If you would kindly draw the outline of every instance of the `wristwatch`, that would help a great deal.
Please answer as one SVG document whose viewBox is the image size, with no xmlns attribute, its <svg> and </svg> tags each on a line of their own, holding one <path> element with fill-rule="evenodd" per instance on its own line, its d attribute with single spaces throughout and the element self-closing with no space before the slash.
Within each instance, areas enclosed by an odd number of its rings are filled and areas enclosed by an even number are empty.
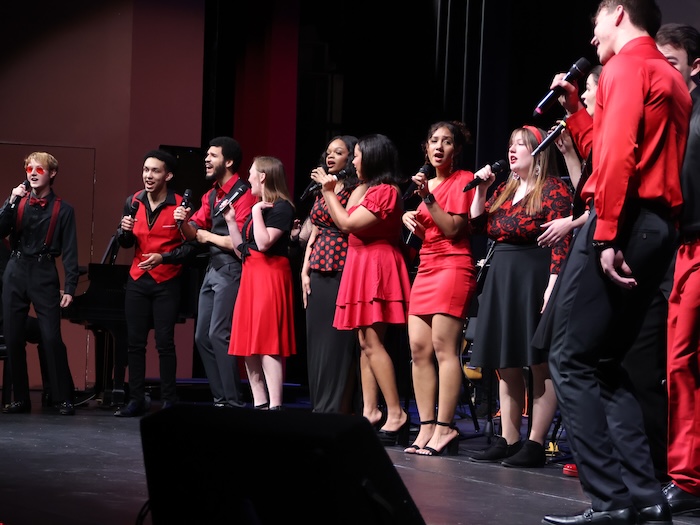
<svg viewBox="0 0 700 525">
<path fill-rule="evenodd" d="M 431 193 L 429 193 L 422 199 L 425 204 L 428 205 L 432 204 L 436 202 L 435 199 L 434 195 Z"/>
</svg>

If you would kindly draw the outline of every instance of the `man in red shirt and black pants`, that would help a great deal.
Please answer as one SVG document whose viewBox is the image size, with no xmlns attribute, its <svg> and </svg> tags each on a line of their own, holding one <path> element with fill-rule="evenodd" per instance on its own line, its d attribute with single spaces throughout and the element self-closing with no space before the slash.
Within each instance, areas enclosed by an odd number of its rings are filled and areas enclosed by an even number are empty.
<svg viewBox="0 0 700 525">
<path fill-rule="evenodd" d="M 174 328 L 179 314 L 181 286 L 180 279 L 182 268 L 170 253 L 182 245 L 182 238 L 172 210 L 182 204 L 183 198 L 167 187 L 167 182 L 172 179 L 177 160 L 168 152 L 153 149 L 144 155 L 142 174 L 145 189 L 128 197 L 125 203 L 118 236 L 119 245 L 126 248 L 134 247 L 134 255 L 126 287 L 125 300 L 125 312 L 127 328 L 128 365 L 129 377 L 129 403 L 115 412 L 116 417 L 134 417 L 142 415 L 149 409 L 145 395 L 146 349 L 149 331 L 153 326 L 156 346 L 159 356 L 162 407 L 166 408 L 176 402 L 176 350 L 174 340 Z"/>
<path fill-rule="evenodd" d="M 593 129 L 593 172 L 582 191 L 582 198 L 590 203 L 591 215 L 575 239 L 562 275 L 554 311 L 550 366 L 553 380 L 582 488 L 591 501 L 591 509 L 574 516 L 545 516 L 543 523 L 577 525 L 601 523 L 612 525 L 633 525 L 639 523 L 672 524 L 671 513 L 653 469 L 641 411 L 621 362 L 638 335 L 644 316 L 674 254 L 676 236 L 675 221 L 681 205 L 680 170 L 686 145 L 691 103 L 684 81 L 657 49 L 653 37 L 661 24 L 661 13 L 654 0 L 603 0 L 598 6 L 592 43 L 604 68 L 599 80 Z"/>
</svg>

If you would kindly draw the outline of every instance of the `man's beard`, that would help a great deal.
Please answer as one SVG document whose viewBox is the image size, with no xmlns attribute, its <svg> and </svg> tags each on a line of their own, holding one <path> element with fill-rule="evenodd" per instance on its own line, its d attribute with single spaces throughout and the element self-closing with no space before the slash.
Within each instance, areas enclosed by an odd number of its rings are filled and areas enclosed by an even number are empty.
<svg viewBox="0 0 700 525">
<path fill-rule="evenodd" d="M 211 182 L 213 181 L 222 179 L 224 174 L 225 174 L 226 169 L 224 165 L 219 165 L 214 168 L 214 170 L 212 174 L 208 174 L 205 176 L 205 180 Z"/>
</svg>

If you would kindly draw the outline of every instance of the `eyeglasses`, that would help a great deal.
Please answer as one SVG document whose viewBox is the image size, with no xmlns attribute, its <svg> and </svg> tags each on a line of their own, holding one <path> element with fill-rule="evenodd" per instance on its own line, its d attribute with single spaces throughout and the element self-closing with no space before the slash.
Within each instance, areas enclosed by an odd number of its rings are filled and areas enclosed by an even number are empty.
<svg viewBox="0 0 700 525">
<path fill-rule="evenodd" d="M 43 175 L 47 172 L 46 171 L 42 166 L 31 167 L 33 166 L 28 166 L 24 169 L 28 175 L 33 173 L 34 171 L 39 175 Z"/>
</svg>

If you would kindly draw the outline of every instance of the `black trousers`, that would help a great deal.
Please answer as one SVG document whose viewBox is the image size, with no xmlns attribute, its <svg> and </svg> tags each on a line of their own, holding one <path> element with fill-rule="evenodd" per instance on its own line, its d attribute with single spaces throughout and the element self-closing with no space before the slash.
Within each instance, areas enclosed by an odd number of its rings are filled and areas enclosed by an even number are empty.
<svg viewBox="0 0 700 525">
<path fill-rule="evenodd" d="M 174 338 L 174 329 L 177 321 L 180 303 L 181 286 L 179 276 L 159 284 L 147 272 L 136 281 L 129 277 L 126 287 L 125 302 L 125 314 L 127 326 L 127 343 L 130 399 L 143 403 L 145 397 L 146 349 L 150 329 L 154 328 L 155 343 L 159 356 L 161 399 L 165 401 L 176 401 L 176 368 L 177 362 Z"/>
<path fill-rule="evenodd" d="M 674 251 L 675 232 L 670 222 L 650 210 L 638 208 L 626 210 L 626 222 L 621 225 L 618 242 L 638 284 L 633 290 L 624 290 L 613 284 L 602 272 L 598 254 L 591 245 L 597 218 L 594 210 L 575 239 L 567 262 L 559 277 L 561 281 L 555 304 L 550 362 L 551 374 L 582 488 L 591 500 L 593 510 L 611 510 L 634 506 L 639 507 L 661 503 L 665 501 L 654 473 L 641 409 L 628 374 L 621 363 L 639 335 L 646 313 L 658 291 Z"/>
<path fill-rule="evenodd" d="M 30 305 L 34 307 L 44 352 L 52 399 L 55 402 L 72 401 L 74 396 L 74 387 L 68 363 L 67 350 L 61 336 L 60 289 L 60 281 L 54 261 L 12 257 L 8 263 L 3 276 L 3 298 L 4 332 L 12 374 L 14 401 L 30 401 L 26 352 L 26 326 Z"/>
</svg>

